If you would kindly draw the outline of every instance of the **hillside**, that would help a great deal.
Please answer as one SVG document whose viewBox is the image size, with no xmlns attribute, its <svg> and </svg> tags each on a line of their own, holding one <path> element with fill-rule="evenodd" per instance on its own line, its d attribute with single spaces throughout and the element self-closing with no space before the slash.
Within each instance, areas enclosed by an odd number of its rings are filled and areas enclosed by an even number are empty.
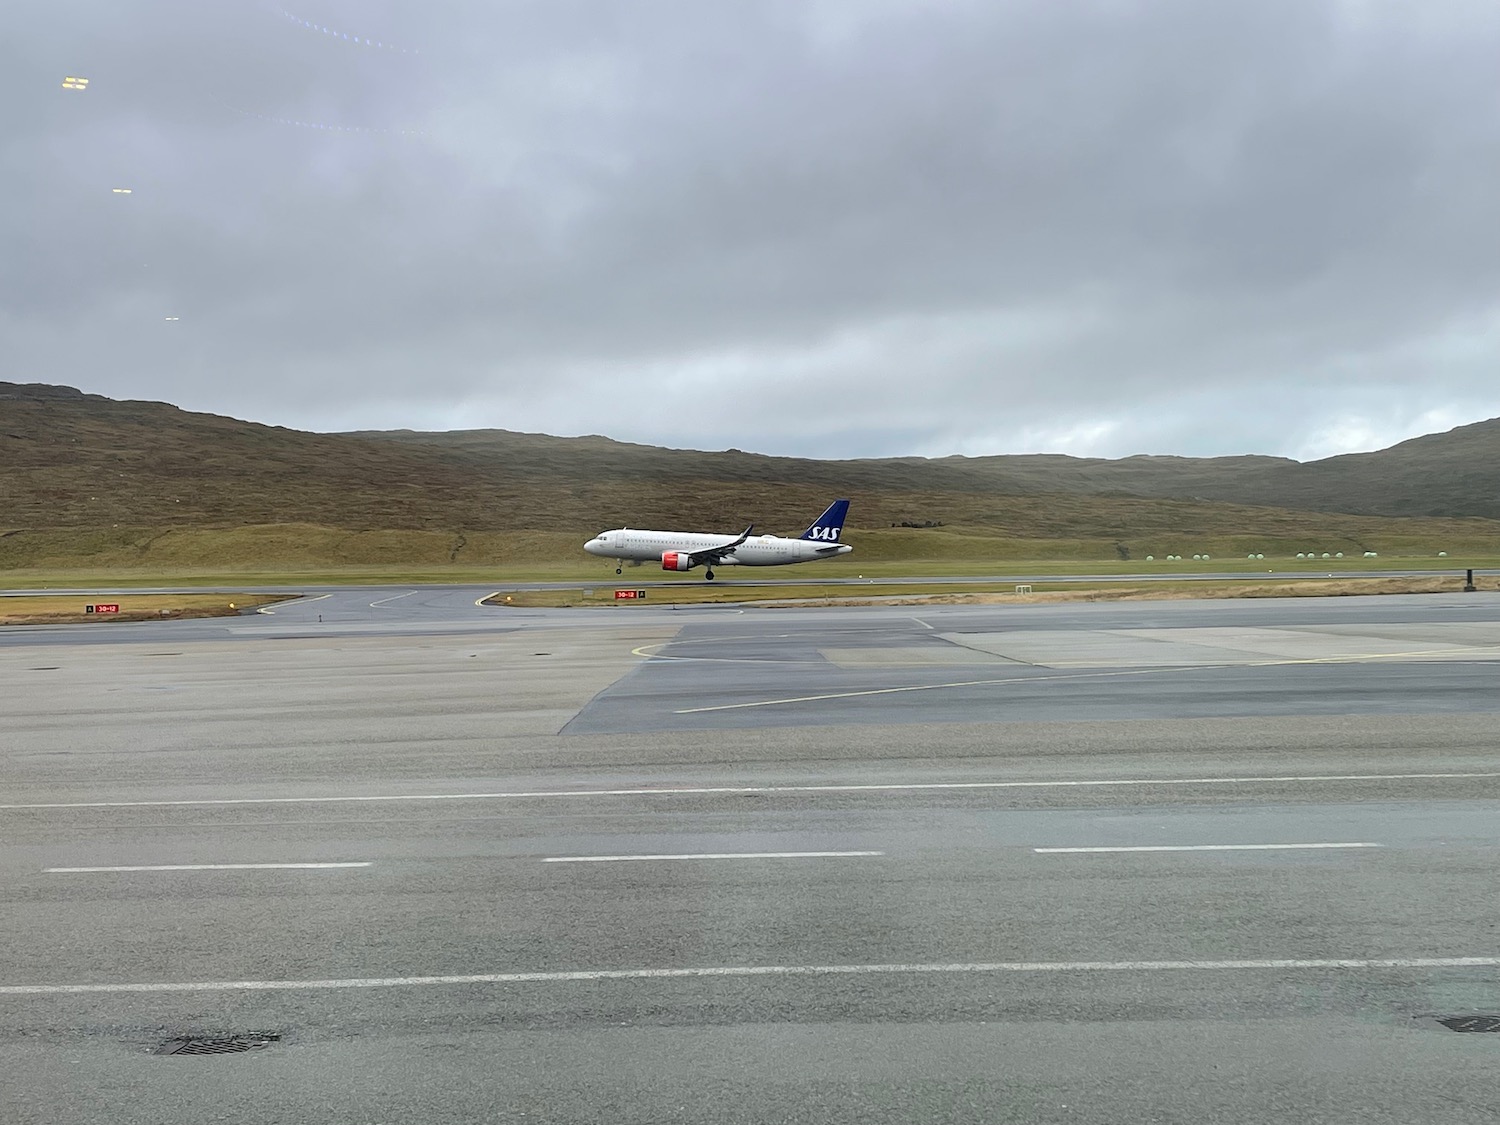
<svg viewBox="0 0 1500 1125">
<path fill-rule="evenodd" d="M 1020 495 L 1060 493 L 1175 498 L 1205 497 L 1211 489 L 1228 490 L 1243 474 L 1298 464 L 1281 458 L 1249 456 L 1198 459 L 1144 456 L 1113 460 L 1042 454 L 981 457 L 859 459 L 825 461 L 763 455 L 731 450 L 717 452 L 669 449 L 620 442 L 597 436 L 566 438 L 498 430 L 457 431 L 434 433 L 401 430 L 356 432 L 342 436 L 450 452 L 475 467 L 506 462 L 520 471 L 544 476 L 627 479 L 652 481 L 705 480 L 732 483 L 810 483 L 835 491 L 842 489 Z"/>
<path fill-rule="evenodd" d="M 1393 536 L 1500 542 L 1499 422 L 1490 422 L 1408 442 L 1385 451 L 1305 464 L 1267 457 L 1082 459 L 1058 456 L 812 461 L 728 451 L 712 453 L 652 448 L 595 437 L 569 439 L 505 432 L 314 434 L 185 411 L 165 403 L 113 400 L 62 386 L 0 384 L 0 531 L 131 529 L 132 544 L 171 529 L 273 525 L 358 531 L 407 530 L 444 534 L 576 533 L 626 523 L 734 529 L 752 521 L 767 531 L 793 532 L 837 494 L 854 498 L 851 530 L 937 523 L 991 537 L 1143 546 L 1164 536 L 1259 537 L 1287 546 L 1316 539 L 1375 545 Z M 1491 517 L 1487 520 L 1392 521 L 1375 517 L 1417 513 Z"/>
<path fill-rule="evenodd" d="M 1199 495 L 1255 504 L 1262 503 L 1313 510 L 1394 516 L 1479 516 L 1500 519 L 1500 419 L 1492 419 L 1440 433 L 1414 438 L 1384 450 L 1339 456 L 1312 462 L 1257 467 L 1232 489 L 1205 488 Z"/>
<path fill-rule="evenodd" d="M 510 463 L 542 473 L 608 475 L 618 479 L 800 482 L 854 488 L 1011 495 L 1058 493 L 1224 501 L 1244 505 L 1379 516 L 1500 517 L 1500 418 L 1417 438 L 1377 452 L 1346 455 L 1305 463 L 1278 457 L 1250 455 L 1207 458 L 1141 455 L 1114 460 L 1046 454 L 832 461 L 815 461 L 744 453 L 673 450 L 618 442 L 602 437 L 562 438 L 497 430 L 426 433 L 407 430 L 362 432 L 346 436 L 455 453 L 472 465 Z"/>
</svg>

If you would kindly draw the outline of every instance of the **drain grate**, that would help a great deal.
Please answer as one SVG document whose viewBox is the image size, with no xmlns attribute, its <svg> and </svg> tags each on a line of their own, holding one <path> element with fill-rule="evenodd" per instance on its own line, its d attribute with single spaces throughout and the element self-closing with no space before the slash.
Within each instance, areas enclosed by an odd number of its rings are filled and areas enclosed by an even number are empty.
<svg viewBox="0 0 1500 1125">
<path fill-rule="evenodd" d="M 180 1036 L 162 1043 L 153 1053 L 157 1055 L 218 1055 L 248 1052 L 262 1049 L 280 1040 L 280 1035 L 272 1033 L 251 1033 L 231 1036 Z"/>
<path fill-rule="evenodd" d="M 1459 1032 L 1483 1032 L 1500 1033 L 1500 1016 L 1490 1015 L 1470 1015 L 1438 1018 L 1437 1022 L 1452 1031 Z"/>
</svg>

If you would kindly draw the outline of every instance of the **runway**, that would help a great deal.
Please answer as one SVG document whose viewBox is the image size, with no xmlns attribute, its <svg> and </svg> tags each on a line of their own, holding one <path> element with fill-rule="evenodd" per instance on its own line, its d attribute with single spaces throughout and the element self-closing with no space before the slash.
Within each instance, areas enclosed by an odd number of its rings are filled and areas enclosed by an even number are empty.
<svg viewBox="0 0 1500 1125">
<path fill-rule="evenodd" d="M 1448 1030 L 1500 1012 L 1499 596 L 1491 595 L 898 609 L 509 610 L 475 605 L 487 589 L 345 590 L 236 619 L 0 632 L 0 1067 L 0 1117 L 8 1122 L 387 1121 L 1492 1121 L 1499 1110 L 1500 1036 Z M 279 1035 L 265 1049 L 209 1059 L 151 1054 L 174 1036 Z"/>
</svg>

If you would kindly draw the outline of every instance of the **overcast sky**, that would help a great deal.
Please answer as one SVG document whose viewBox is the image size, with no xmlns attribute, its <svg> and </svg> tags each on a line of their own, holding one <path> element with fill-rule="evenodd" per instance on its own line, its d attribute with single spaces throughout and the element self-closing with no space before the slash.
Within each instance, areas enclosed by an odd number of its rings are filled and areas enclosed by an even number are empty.
<svg viewBox="0 0 1500 1125">
<path fill-rule="evenodd" d="M 1500 3 L 1474 0 L 10 0 L 0 55 L 0 379 L 52 382 L 305 429 L 489 427 L 815 456 L 1030 452 L 1332 455 L 1500 414 Z M 88 77 L 86 92 L 62 89 L 64 75 Z"/>
</svg>

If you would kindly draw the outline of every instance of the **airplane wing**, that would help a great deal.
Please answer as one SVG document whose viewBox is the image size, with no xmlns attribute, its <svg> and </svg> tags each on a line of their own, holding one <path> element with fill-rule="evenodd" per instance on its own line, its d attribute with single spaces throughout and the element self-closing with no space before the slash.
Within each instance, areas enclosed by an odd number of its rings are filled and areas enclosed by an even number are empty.
<svg viewBox="0 0 1500 1125">
<path fill-rule="evenodd" d="M 753 523 L 746 528 L 741 536 L 732 542 L 723 546 L 688 553 L 693 566 L 706 565 L 710 566 L 720 563 L 722 559 L 747 541 L 753 529 Z"/>
</svg>

